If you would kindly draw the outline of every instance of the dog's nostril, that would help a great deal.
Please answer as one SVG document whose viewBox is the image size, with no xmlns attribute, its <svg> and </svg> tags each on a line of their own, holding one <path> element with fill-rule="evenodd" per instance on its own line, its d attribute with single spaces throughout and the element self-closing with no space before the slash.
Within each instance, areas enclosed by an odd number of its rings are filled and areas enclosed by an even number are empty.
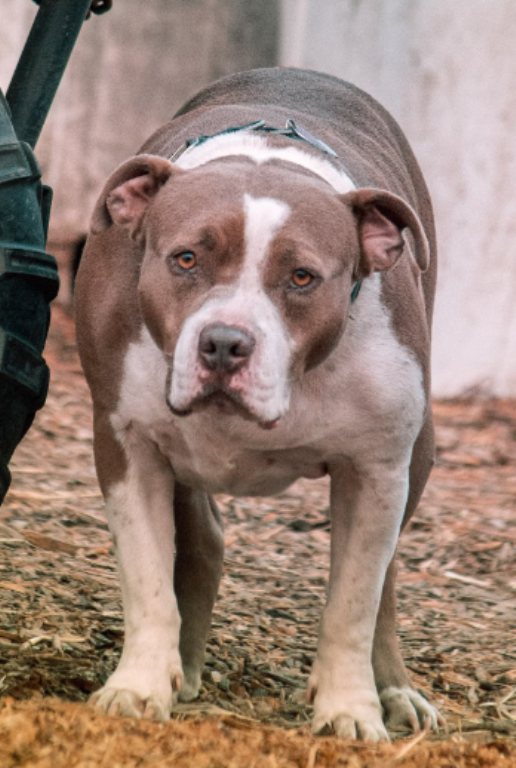
<svg viewBox="0 0 516 768">
<path fill-rule="evenodd" d="M 237 343 L 232 346 L 230 350 L 230 354 L 235 357 L 247 357 L 249 353 L 248 352 L 245 346 L 239 343 Z"/>
<path fill-rule="evenodd" d="M 206 367 L 212 370 L 227 371 L 233 371 L 242 366 L 252 353 L 255 345 L 255 340 L 248 332 L 230 326 L 214 324 L 202 330 L 199 340 L 199 353 L 201 360 Z"/>
<path fill-rule="evenodd" d="M 206 354 L 215 354 L 217 349 L 215 344 L 210 340 L 209 339 L 201 349 L 201 353 L 202 352 Z"/>
</svg>

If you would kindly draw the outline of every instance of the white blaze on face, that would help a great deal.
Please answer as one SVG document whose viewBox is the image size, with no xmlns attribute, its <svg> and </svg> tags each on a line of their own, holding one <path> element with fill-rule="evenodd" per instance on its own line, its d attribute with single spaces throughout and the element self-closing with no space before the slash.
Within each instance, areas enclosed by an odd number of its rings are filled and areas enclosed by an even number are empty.
<svg viewBox="0 0 516 768">
<path fill-rule="evenodd" d="M 248 284 L 250 290 L 261 291 L 263 282 L 262 275 L 264 262 L 273 239 L 280 227 L 284 224 L 290 213 L 290 207 L 283 201 L 268 197 L 254 198 L 245 193 L 244 198 L 245 226 L 245 239 L 246 249 L 244 261 L 244 266 L 239 282 Z"/>
<path fill-rule="evenodd" d="M 284 415 L 288 408 L 290 395 L 288 373 L 293 343 L 287 333 L 278 310 L 264 290 L 263 273 L 267 255 L 274 237 L 290 214 L 290 208 L 285 202 L 268 197 L 254 198 L 245 193 L 243 202 L 245 218 L 245 253 L 239 278 L 232 286 L 223 286 L 194 314 L 185 321 L 175 350 L 169 400 L 172 407 L 179 411 L 188 411 L 195 398 L 201 394 L 210 374 L 203 368 L 198 355 L 199 336 L 206 326 L 219 323 L 245 330 L 255 339 L 256 344 L 248 363 L 230 378 L 229 387 L 240 395 L 243 402 L 260 422 L 271 422 Z"/>
</svg>

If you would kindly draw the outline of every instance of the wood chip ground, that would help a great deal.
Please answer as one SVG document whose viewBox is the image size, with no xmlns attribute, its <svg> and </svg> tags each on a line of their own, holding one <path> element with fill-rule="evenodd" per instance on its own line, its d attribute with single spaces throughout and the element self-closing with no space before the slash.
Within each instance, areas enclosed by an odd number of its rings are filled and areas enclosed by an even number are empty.
<svg viewBox="0 0 516 768">
<path fill-rule="evenodd" d="M 107 766 L 176 766 L 248 768 L 358 766 L 516 766 L 516 513 L 516 401 L 473 398 L 434 403 L 437 428 L 437 463 L 415 519 L 402 538 L 399 553 L 399 631 L 403 652 L 417 688 L 440 707 L 447 718 L 447 731 L 415 738 L 410 733 L 392 733 L 393 744 L 371 747 L 311 736 L 309 725 L 311 708 L 304 703 L 304 691 L 316 648 L 317 626 L 325 598 L 329 552 L 328 489 L 326 481 L 301 481 L 277 498 L 241 499 L 218 496 L 226 527 L 225 570 L 210 637 L 200 700 L 178 708 L 168 725 L 103 717 L 84 705 L 114 669 L 122 647 L 123 622 L 116 566 L 93 466 L 90 398 L 76 354 L 73 321 L 58 307 L 54 315 L 46 356 L 53 370 L 50 398 L 12 461 L 13 483 L 0 514 L 0 766 Z"/>
</svg>

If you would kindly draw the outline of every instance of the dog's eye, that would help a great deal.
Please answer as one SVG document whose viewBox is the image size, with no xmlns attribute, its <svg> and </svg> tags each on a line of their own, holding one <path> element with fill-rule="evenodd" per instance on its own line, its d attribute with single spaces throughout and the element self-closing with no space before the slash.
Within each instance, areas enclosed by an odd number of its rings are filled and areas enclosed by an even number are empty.
<svg viewBox="0 0 516 768">
<path fill-rule="evenodd" d="M 313 281 L 314 277 L 311 273 L 304 269 L 298 269 L 294 271 L 291 279 L 294 286 L 302 288 L 307 286 Z"/>
<path fill-rule="evenodd" d="M 196 258 L 193 253 L 188 251 L 179 254 L 176 258 L 176 262 L 182 269 L 187 271 L 192 269 L 196 264 Z"/>
</svg>

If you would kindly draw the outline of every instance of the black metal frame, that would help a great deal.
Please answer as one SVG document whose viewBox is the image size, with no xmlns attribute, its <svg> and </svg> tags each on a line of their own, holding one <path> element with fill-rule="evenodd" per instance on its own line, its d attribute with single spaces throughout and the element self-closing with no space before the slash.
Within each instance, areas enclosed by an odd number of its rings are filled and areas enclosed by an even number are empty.
<svg viewBox="0 0 516 768">
<path fill-rule="evenodd" d="M 82 25 L 90 9 L 109 9 L 111 0 L 70 0 L 41 0 L 41 4 L 8 90 L 6 100 L 0 90 L 0 505 L 9 486 L 10 474 L 7 465 L 16 447 L 30 426 L 36 412 L 45 402 L 49 379 L 49 370 L 42 356 L 50 318 L 49 302 L 57 295 L 59 284 L 56 260 L 45 251 L 52 190 L 41 183 L 41 172 L 33 152 Z"/>
</svg>

